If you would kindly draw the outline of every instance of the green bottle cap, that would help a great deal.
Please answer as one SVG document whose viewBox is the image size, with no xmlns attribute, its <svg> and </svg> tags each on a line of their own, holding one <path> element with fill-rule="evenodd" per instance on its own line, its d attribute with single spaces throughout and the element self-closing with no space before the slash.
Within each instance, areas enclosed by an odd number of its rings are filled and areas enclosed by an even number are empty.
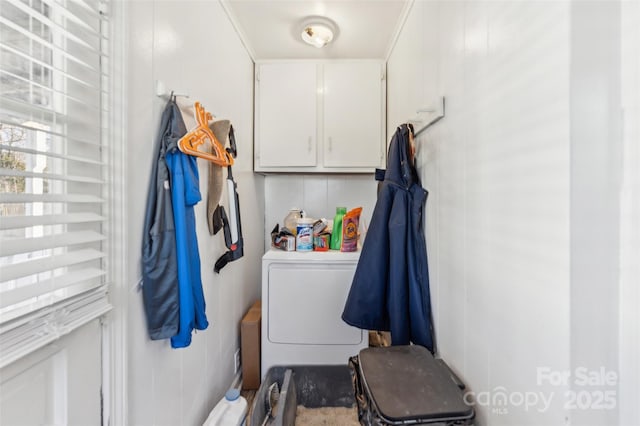
<svg viewBox="0 0 640 426">
<path fill-rule="evenodd" d="M 347 210 L 347 208 L 345 207 L 336 207 L 336 214 L 346 214 Z"/>
</svg>

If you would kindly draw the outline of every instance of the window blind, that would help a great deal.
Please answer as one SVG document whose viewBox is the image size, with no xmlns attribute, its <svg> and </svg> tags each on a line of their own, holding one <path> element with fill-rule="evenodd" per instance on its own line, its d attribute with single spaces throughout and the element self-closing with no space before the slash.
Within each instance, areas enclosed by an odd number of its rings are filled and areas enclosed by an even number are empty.
<svg viewBox="0 0 640 426">
<path fill-rule="evenodd" d="M 108 47 L 108 0 L 0 0 L 0 368 L 10 363 L 109 311 L 111 307 L 108 300 L 108 243 L 110 171 L 107 121 L 109 100 Z"/>
</svg>

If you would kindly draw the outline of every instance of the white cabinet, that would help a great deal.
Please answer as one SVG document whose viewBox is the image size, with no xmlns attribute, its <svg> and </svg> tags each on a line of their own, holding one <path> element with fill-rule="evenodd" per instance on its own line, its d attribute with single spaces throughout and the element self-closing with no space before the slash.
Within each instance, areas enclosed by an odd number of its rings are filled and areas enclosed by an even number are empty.
<svg viewBox="0 0 640 426">
<path fill-rule="evenodd" d="M 385 167 L 385 99 L 384 66 L 380 61 L 326 61 L 272 62 L 258 64 L 256 73 L 255 144 L 254 170 L 264 172 L 299 172 L 348 173 L 359 172 L 372 173 L 376 167 Z"/>
<path fill-rule="evenodd" d="M 323 166 L 331 168 L 368 168 L 370 172 L 377 167 L 381 167 L 384 156 L 383 124 L 382 79 L 382 66 L 369 63 L 326 63 L 324 67 L 324 142 L 323 147 L 324 157 Z"/>
<path fill-rule="evenodd" d="M 256 128 L 256 141 L 260 142 L 259 150 L 256 145 L 256 169 L 261 168 L 308 166 L 315 167 L 317 162 L 316 141 L 316 121 L 317 111 L 316 104 L 317 78 L 316 65 L 312 63 L 300 63 L 286 64 L 277 63 L 260 66 L 256 84 L 260 91 L 260 96 L 256 98 L 256 121 L 260 123 Z"/>
</svg>

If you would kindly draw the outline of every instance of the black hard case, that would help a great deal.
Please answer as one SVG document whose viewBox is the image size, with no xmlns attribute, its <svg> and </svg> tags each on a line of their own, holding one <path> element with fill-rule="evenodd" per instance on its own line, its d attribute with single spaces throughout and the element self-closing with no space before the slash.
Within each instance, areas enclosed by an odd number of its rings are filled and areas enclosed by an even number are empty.
<svg viewBox="0 0 640 426">
<path fill-rule="evenodd" d="M 359 413 L 359 419 L 362 425 L 416 425 L 420 424 L 465 425 L 473 424 L 474 409 L 466 403 L 464 397 L 464 386 L 441 360 L 436 360 L 426 348 L 416 345 L 362 349 L 358 356 L 351 358 L 350 363 L 354 371 L 354 384 Z"/>
</svg>

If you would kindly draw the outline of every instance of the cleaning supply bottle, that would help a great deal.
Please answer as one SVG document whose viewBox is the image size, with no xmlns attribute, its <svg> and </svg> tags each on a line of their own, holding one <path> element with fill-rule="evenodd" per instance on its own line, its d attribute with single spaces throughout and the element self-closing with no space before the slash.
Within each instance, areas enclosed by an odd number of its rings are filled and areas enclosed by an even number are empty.
<svg viewBox="0 0 640 426">
<path fill-rule="evenodd" d="M 362 208 L 358 207 L 345 214 L 342 219 L 343 225 L 342 241 L 340 250 L 343 252 L 352 252 L 357 251 L 359 221 Z"/>
<path fill-rule="evenodd" d="M 240 395 L 240 391 L 237 389 L 230 389 L 225 395 L 225 397 L 220 401 L 218 403 L 210 413 L 203 426 L 242 426 L 246 424 L 246 419 L 248 411 L 248 404 L 246 399 Z"/>
<path fill-rule="evenodd" d="M 330 249 L 335 250 L 340 250 L 341 246 L 342 238 L 342 222 L 343 218 L 346 213 L 346 207 L 336 207 L 336 214 L 334 218 L 330 244 Z"/>
<path fill-rule="evenodd" d="M 316 221 L 312 218 L 298 218 L 296 237 L 296 251 L 302 252 L 305 251 L 313 251 L 313 223 Z"/>
<path fill-rule="evenodd" d="M 304 212 L 300 209 L 294 207 L 290 209 L 286 217 L 284 218 L 283 225 L 285 227 L 295 236 L 297 232 L 297 223 L 300 218 L 304 217 Z"/>
</svg>

